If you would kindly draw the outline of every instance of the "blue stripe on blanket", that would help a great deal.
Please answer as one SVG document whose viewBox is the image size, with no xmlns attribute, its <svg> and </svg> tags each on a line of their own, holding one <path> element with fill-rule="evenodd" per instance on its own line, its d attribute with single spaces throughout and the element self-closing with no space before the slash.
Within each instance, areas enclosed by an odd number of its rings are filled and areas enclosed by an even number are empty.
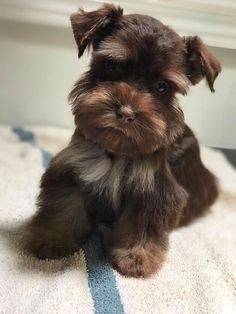
<svg viewBox="0 0 236 314">
<path fill-rule="evenodd" d="M 100 314 L 117 314 L 124 313 L 123 305 L 122 305 L 120 297 L 119 292 L 116 285 L 116 281 L 113 270 L 108 263 L 103 253 L 103 250 L 101 238 L 98 232 L 96 232 L 83 247 L 87 264 L 88 270 L 88 283 L 94 302 L 95 309 L 95 313 Z"/>
<path fill-rule="evenodd" d="M 12 128 L 13 132 L 18 136 L 21 141 L 26 142 L 24 141 L 30 142 L 33 146 L 37 148 L 41 151 L 43 164 L 44 168 L 47 168 L 50 161 L 52 157 L 50 153 L 48 152 L 43 148 L 39 146 L 36 142 L 34 134 L 32 132 L 19 127 L 16 127 Z"/>
<path fill-rule="evenodd" d="M 87 243 L 84 244 L 83 249 L 84 250 L 87 267 L 88 275 L 88 284 L 93 299 L 95 312 L 97 314 L 123 314 L 124 312 L 123 304 L 121 302 L 119 291 L 117 287 L 114 273 L 111 267 L 108 263 L 103 253 L 101 238 L 98 232 L 92 236 Z M 14 127 L 12 130 L 18 137 L 21 141 L 25 141 L 30 143 L 41 151 L 44 169 L 45 167 L 46 169 L 52 157 L 50 153 L 40 146 L 37 143 L 33 132 L 18 127 Z"/>
</svg>

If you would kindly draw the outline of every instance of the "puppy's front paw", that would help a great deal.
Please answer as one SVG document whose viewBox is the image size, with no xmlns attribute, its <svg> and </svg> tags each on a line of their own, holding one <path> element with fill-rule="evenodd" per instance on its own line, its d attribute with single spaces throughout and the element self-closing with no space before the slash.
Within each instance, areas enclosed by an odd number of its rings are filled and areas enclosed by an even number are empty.
<svg viewBox="0 0 236 314">
<path fill-rule="evenodd" d="M 113 266 L 118 272 L 127 277 L 143 278 L 147 278 L 156 273 L 161 267 L 165 259 L 165 255 L 163 251 L 155 252 L 151 252 L 143 247 L 137 247 L 130 249 L 114 249 L 110 251 L 109 255 L 111 262 Z"/>
<path fill-rule="evenodd" d="M 26 248 L 27 251 L 36 257 L 40 259 L 59 259 L 70 255 L 74 253 L 76 251 L 73 248 L 66 246 L 62 243 L 54 242 L 50 242 L 44 243 L 40 241 L 36 241 L 36 242 L 27 243 Z"/>
<path fill-rule="evenodd" d="M 76 246 L 74 242 L 70 239 L 60 237 L 48 232 L 39 232 L 38 229 L 35 233 L 34 230 L 30 230 L 26 235 L 24 239 L 24 247 L 26 251 L 31 254 L 40 259 L 58 259 L 73 254 L 76 250 Z"/>
</svg>

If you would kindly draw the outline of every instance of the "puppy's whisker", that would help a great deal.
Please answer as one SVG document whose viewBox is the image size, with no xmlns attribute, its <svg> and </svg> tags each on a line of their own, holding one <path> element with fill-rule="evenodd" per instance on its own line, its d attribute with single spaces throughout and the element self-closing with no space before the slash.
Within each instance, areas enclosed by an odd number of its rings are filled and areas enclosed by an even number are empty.
<svg viewBox="0 0 236 314">
<path fill-rule="evenodd" d="M 151 125 L 148 125 L 141 121 L 136 121 L 138 122 L 134 125 L 140 128 L 138 129 L 140 130 L 144 130 L 142 129 L 149 130 L 151 133 L 156 131 L 156 127 Z"/>
</svg>

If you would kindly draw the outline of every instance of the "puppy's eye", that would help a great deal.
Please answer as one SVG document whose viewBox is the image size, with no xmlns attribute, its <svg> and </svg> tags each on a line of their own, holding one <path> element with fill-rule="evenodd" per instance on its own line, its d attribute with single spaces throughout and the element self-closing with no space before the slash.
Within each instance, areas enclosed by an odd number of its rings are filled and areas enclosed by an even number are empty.
<svg viewBox="0 0 236 314">
<path fill-rule="evenodd" d="M 165 81 L 159 81 L 156 86 L 156 91 L 160 94 L 165 94 L 169 89 L 169 84 Z"/>
</svg>

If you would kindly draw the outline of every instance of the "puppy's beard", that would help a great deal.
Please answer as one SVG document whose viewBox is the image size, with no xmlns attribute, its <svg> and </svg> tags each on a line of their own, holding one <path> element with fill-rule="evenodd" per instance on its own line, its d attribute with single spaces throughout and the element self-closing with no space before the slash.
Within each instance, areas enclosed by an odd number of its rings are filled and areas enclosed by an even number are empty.
<svg viewBox="0 0 236 314">
<path fill-rule="evenodd" d="M 143 154 L 141 155 L 152 153 L 160 147 L 156 141 L 151 141 L 147 142 L 144 136 L 137 138 L 137 139 L 129 137 L 120 130 L 118 129 L 108 129 L 88 128 L 83 131 L 86 138 L 98 144 L 107 151 L 111 152 L 117 155 L 124 155 L 131 156 L 139 154 Z"/>
<path fill-rule="evenodd" d="M 165 116 L 160 107 L 149 93 L 137 90 L 125 83 L 114 83 L 103 86 L 99 86 L 89 91 L 84 93 L 79 97 L 79 101 L 74 106 L 73 111 L 75 115 L 75 121 L 78 128 L 85 138 L 90 140 L 96 143 L 104 149 L 119 155 L 127 155 L 131 156 L 139 154 L 143 155 L 152 153 L 169 142 L 170 134 L 173 139 L 174 136 L 168 128 L 168 122 L 167 120 L 169 116 Z M 133 111 L 135 115 L 135 119 L 130 122 L 125 123 L 121 123 L 116 114 L 117 110 L 121 106 L 129 106 Z"/>
</svg>

